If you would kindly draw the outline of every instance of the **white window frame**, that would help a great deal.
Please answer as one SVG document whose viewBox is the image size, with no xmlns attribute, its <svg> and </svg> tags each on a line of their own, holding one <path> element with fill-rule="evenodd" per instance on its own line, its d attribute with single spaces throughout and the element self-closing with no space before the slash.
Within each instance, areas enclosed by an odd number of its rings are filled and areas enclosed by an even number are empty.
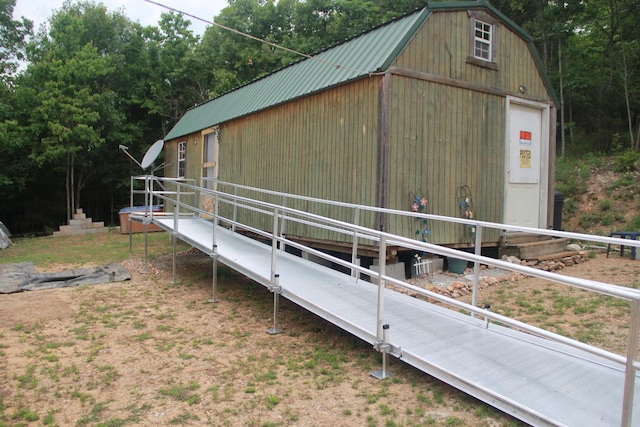
<svg viewBox="0 0 640 427">
<path fill-rule="evenodd" d="M 474 19 L 474 44 L 473 48 L 474 52 L 474 57 L 477 59 L 492 62 L 493 32 L 493 25 L 478 19 Z"/>
<path fill-rule="evenodd" d="M 470 24 L 469 31 L 469 54 L 466 62 L 494 70 L 498 70 L 496 52 L 498 25 L 498 21 L 491 16 L 485 13 L 474 11 L 469 11 Z"/>
<path fill-rule="evenodd" d="M 184 178 L 186 173 L 186 148 L 187 144 L 185 140 L 178 143 L 177 148 L 177 178 Z"/>
</svg>

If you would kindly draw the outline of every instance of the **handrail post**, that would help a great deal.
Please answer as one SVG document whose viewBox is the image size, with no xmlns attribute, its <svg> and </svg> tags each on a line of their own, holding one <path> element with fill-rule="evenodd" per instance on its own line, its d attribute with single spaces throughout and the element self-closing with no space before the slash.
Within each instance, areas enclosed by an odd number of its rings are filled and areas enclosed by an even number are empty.
<svg viewBox="0 0 640 427">
<path fill-rule="evenodd" d="M 352 262 L 353 266 L 358 265 L 357 259 L 358 251 L 358 237 L 357 230 L 354 230 L 353 234 L 352 253 Z M 358 227 L 359 224 L 359 214 L 360 210 L 357 206 L 354 211 L 354 217 L 353 224 Z M 358 276 L 357 270 L 353 267 L 351 270 L 351 276 L 356 279 Z"/>
<path fill-rule="evenodd" d="M 286 225 L 285 212 L 283 209 L 282 220 L 280 224 L 280 236 L 285 236 L 286 230 Z M 287 206 L 287 199 L 286 195 L 282 194 L 282 199 L 281 206 L 284 208 L 288 207 Z M 285 242 L 281 242 L 279 248 L 282 253 L 286 250 Z"/>
<path fill-rule="evenodd" d="M 276 206 L 273 210 L 273 217 L 272 240 L 271 263 L 271 283 L 275 283 L 276 271 L 276 263 L 278 240 L 278 220 L 279 210 Z"/>
<path fill-rule="evenodd" d="M 478 305 L 479 277 L 480 279 L 480 262 L 476 260 L 474 263 L 474 275 L 473 279 L 472 300 L 471 304 L 475 307 L 479 306 Z M 475 255 L 480 256 L 482 249 L 482 234 L 483 230 L 482 225 L 476 224 L 475 246 L 474 251 Z M 470 316 L 475 317 L 475 313 L 472 312 Z"/>
<path fill-rule="evenodd" d="M 175 203 L 176 207 L 179 207 L 181 196 L 181 183 L 178 181 L 176 181 L 176 198 Z M 178 210 L 178 216 L 179 214 L 179 208 Z M 177 214 L 176 217 L 177 219 Z"/>
<path fill-rule="evenodd" d="M 631 311 L 626 363 L 622 415 L 621 427 L 632 427 L 633 408 L 636 372 L 634 366 L 637 356 L 637 351 L 639 342 L 640 322 L 640 300 L 634 298 L 631 302 Z"/>
<path fill-rule="evenodd" d="M 232 220 L 231 231 L 235 233 L 237 217 L 237 213 L 238 199 L 237 201 L 238 186 L 234 184 L 234 190 L 233 207 Z"/>
<path fill-rule="evenodd" d="M 383 322 L 382 318 L 384 314 L 384 296 L 385 282 L 383 277 L 386 273 L 386 236 L 381 236 L 379 244 L 379 252 L 378 256 L 379 266 L 379 273 L 377 301 L 376 330 L 376 337 L 379 342 L 383 340 Z"/>
</svg>

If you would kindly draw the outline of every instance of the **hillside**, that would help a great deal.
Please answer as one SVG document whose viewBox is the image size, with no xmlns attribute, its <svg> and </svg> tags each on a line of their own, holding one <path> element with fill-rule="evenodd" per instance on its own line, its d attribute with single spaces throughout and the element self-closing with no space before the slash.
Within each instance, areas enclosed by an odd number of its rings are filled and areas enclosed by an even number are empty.
<svg viewBox="0 0 640 427">
<path fill-rule="evenodd" d="M 564 200 L 563 215 L 563 229 L 567 231 L 580 232 L 591 234 L 606 235 L 615 230 L 640 230 L 640 153 L 626 153 L 621 155 L 612 157 L 588 156 L 584 159 L 564 162 L 558 162 L 556 183 L 556 187 L 563 195 Z"/>
</svg>

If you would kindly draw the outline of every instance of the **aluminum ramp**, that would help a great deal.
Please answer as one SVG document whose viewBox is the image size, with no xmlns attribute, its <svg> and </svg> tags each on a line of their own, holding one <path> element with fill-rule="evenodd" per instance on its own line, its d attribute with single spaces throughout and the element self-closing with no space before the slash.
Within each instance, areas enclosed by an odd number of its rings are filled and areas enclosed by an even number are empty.
<svg viewBox="0 0 640 427">
<path fill-rule="evenodd" d="M 385 323 L 390 324 L 388 340 L 401 360 L 499 409 L 533 425 L 600 426 L 621 426 L 624 376 L 623 366 L 571 347 L 491 323 L 487 328 L 484 320 L 459 313 L 385 288 Z M 282 296 L 372 344 L 376 343 L 376 328 L 377 286 L 293 255 L 279 251 L 276 262 Z M 271 287 L 272 247 L 216 225 L 217 260 L 265 286 Z M 176 237 L 207 253 L 212 253 L 213 239 L 213 222 L 201 218 L 183 217 L 178 220 Z M 174 217 L 154 217 L 152 221 L 170 233 L 174 233 Z M 636 375 L 633 419 L 640 423 L 640 392 Z"/>
</svg>

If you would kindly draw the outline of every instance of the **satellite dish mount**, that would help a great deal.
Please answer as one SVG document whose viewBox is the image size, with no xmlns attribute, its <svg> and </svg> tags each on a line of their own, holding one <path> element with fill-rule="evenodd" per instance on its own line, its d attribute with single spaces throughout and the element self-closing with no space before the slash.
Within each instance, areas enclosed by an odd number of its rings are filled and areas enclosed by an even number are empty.
<svg viewBox="0 0 640 427">
<path fill-rule="evenodd" d="M 150 167 L 162 151 L 163 150 L 164 142 L 163 140 L 158 140 L 148 149 L 143 158 L 142 162 L 138 162 L 128 151 L 128 147 L 124 145 L 119 145 L 119 149 L 121 150 L 130 158 L 141 168 L 145 171 Z M 163 163 L 152 170 L 152 173 L 164 167 L 166 165 Z"/>
</svg>

